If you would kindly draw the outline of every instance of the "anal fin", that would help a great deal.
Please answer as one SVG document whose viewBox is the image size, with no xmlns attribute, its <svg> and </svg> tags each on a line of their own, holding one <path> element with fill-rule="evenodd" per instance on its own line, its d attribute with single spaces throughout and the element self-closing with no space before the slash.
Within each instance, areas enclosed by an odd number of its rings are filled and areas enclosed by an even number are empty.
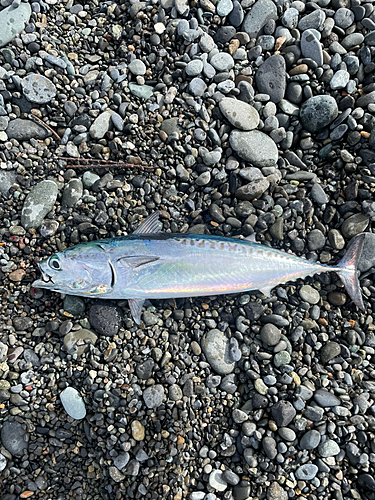
<svg viewBox="0 0 375 500">
<path fill-rule="evenodd" d="M 134 320 L 138 326 L 139 325 L 141 324 L 141 314 L 143 305 L 145 300 L 143 299 L 128 299 L 129 307 Z"/>
</svg>

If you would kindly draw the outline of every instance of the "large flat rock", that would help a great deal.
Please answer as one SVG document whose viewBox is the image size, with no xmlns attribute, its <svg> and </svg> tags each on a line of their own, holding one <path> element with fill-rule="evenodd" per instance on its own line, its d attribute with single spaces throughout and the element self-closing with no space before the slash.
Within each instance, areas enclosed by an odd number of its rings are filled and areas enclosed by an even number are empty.
<svg viewBox="0 0 375 500">
<path fill-rule="evenodd" d="M 22 32 L 29 20 L 31 15 L 31 7 L 29 3 L 21 3 L 16 9 L 11 6 L 4 9 L 0 12 L 0 48 L 6 46 L 17 35 Z"/>
</svg>

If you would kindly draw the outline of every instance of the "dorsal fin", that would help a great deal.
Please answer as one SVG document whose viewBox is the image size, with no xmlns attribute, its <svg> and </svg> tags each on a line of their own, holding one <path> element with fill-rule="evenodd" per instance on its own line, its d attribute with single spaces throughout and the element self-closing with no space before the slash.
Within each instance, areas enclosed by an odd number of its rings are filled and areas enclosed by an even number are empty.
<svg viewBox="0 0 375 500">
<path fill-rule="evenodd" d="M 153 213 L 153 214 L 146 218 L 134 232 L 133 234 L 144 234 L 157 233 L 161 231 L 161 226 L 159 222 L 159 212 L 157 211 Z"/>
</svg>

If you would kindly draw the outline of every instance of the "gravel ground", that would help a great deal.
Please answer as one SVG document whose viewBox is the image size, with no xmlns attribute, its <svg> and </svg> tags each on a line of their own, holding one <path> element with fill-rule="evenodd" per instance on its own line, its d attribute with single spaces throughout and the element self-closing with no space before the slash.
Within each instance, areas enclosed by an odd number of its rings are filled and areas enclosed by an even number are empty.
<svg viewBox="0 0 375 500">
<path fill-rule="evenodd" d="M 375 240 L 372 234 L 375 217 L 375 13 L 373 0 L 293 0 L 193 0 L 112 1 L 38 0 L 27 2 L 0 0 L 0 449 L 0 499 L 82 500 L 145 499 L 198 500 L 375 499 L 375 365 L 374 286 Z M 256 234 L 257 241 L 324 263 L 336 263 L 344 254 L 350 238 L 363 231 L 368 233 L 360 265 L 366 313 L 358 313 L 337 277 L 326 274 L 276 288 L 269 299 L 259 293 L 148 303 L 143 313 L 143 326 L 136 327 L 125 301 L 85 300 L 31 288 L 40 258 L 80 242 L 131 233 L 146 216 L 159 209 L 165 231 L 233 236 Z M 132 163 L 133 169 L 116 164 L 101 168 L 95 160 Z M 94 166 L 74 169 L 71 165 L 84 157 Z"/>
</svg>

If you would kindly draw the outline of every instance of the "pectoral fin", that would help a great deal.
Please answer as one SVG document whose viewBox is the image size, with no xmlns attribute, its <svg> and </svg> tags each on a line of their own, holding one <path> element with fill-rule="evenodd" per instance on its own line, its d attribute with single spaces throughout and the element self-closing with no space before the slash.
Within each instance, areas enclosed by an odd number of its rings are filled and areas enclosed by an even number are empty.
<svg viewBox="0 0 375 500">
<path fill-rule="evenodd" d="M 157 211 L 153 213 L 153 214 L 146 218 L 134 232 L 133 234 L 144 234 L 157 233 L 161 231 L 161 225 L 159 222 L 159 212 Z"/>
<path fill-rule="evenodd" d="M 122 257 L 116 261 L 126 267 L 129 266 L 134 269 L 136 269 L 142 266 L 155 262 L 159 260 L 159 257 L 155 256 L 143 255 L 138 255 L 134 256 L 130 256 Z"/>
<path fill-rule="evenodd" d="M 141 316 L 142 308 L 144 303 L 144 299 L 129 299 L 128 301 L 130 310 L 134 320 L 138 326 L 141 322 Z"/>
</svg>

